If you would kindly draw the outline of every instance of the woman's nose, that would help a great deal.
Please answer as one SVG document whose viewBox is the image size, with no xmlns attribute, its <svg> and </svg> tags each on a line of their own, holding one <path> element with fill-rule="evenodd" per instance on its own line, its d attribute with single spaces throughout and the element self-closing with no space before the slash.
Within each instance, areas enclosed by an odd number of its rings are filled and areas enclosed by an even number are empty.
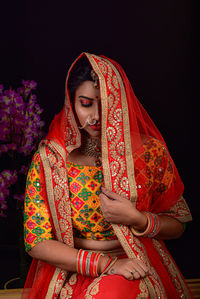
<svg viewBox="0 0 200 299">
<path fill-rule="evenodd" d="M 95 107 L 94 116 L 94 117 L 97 121 L 100 120 L 101 114 L 101 107 L 100 103 L 96 103 Z"/>
</svg>

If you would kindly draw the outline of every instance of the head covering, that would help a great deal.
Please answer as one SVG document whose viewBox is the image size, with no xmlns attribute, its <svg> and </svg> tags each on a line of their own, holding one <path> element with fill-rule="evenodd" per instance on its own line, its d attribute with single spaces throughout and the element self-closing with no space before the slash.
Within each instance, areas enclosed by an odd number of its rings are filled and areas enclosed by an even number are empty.
<svg viewBox="0 0 200 299">
<path fill-rule="evenodd" d="M 171 158 L 164 140 L 161 134 L 148 114 L 136 97 L 134 93 L 131 85 L 122 67 L 115 61 L 104 56 L 99 56 L 87 53 L 82 53 L 75 61 L 69 70 L 66 81 L 66 92 L 65 103 L 62 111 L 56 116 L 51 125 L 47 139 L 52 140 L 60 145 L 65 150 L 67 154 L 81 145 L 81 136 L 75 118 L 69 96 L 68 85 L 68 80 L 71 71 L 78 60 L 85 56 L 89 61 L 93 69 L 99 78 L 102 112 L 101 120 L 102 132 L 101 136 L 102 152 L 102 163 L 104 176 L 105 186 L 115 192 L 131 199 L 131 201 L 136 202 L 137 196 L 136 184 L 134 170 L 134 160 L 135 154 L 142 149 L 144 143 L 154 139 L 160 142 L 165 150 L 167 155 L 170 159 L 174 179 L 169 190 L 154 202 L 154 212 L 161 212 L 170 209 L 177 201 L 183 193 L 183 186 L 173 160 Z"/>
</svg>

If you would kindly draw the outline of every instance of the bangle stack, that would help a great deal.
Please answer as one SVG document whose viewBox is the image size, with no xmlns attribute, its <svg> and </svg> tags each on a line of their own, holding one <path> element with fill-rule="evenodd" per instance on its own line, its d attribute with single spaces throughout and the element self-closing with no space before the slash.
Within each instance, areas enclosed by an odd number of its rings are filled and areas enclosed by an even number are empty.
<svg viewBox="0 0 200 299">
<path fill-rule="evenodd" d="M 161 226 L 161 222 L 158 216 L 157 215 L 150 212 L 141 212 L 146 215 L 148 223 L 147 222 L 147 227 L 144 232 L 140 232 L 136 230 L 132 227 L 131 228 L 132 233 L 136 236 L 140 236 L 153 238 L 154 237 L 159 233 Z"/>
<path fill-rule="evenodd" d="M 98 271 L 98 264 L 100 256 L 103 256 L 103 254 L 90 251 L 88 251 L 80 249 L 78 252 L 77 259 L 77 265 L 76 263 L 77 268 L 77 272 L 85 276 L 88 276 L 95 277 L 99 276 Z"/>
</svg>

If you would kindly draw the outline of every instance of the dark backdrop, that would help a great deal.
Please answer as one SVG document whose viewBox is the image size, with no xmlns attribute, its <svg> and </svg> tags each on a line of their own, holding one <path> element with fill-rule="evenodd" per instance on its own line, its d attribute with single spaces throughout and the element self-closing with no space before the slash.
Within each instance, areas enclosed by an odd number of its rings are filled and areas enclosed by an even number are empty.
<svg viewBox="0 0 200 299">
<path fill-rule="evenodd" d="M 44 108 L 43 117 L 46 122 L 46 131 L 54 115 L 62 108 L 64 97 L 65 79 L 68 68 L 76 57 L 83 51 L 98 54 L 102 54 L 117 60 L 124 68 L 137 96 L 163 134 L 181 177 L 185 185 L 185 191 L 184 195 L 193 214 L 193 222 L 187 226 L 185 234 L 178 240 L 168 241 L 167 245 L 176 261 L 186 278 L 200 277 L 200 266 L 199 257 L 200 245 L 198 245 L 200 208 L 199 197 L 199 184 L 198 124 L 198 102 L 199 98 L 198 85 L 199 73 L 197 63 L 198 26 L 197 22 L 198 10 L 198 1 L 171 0 L 161 1 L 64 1 L 11 1 L 1 2 L 0 16 L 1 28 L 0 82 L 6 87 L 12 86 L 17 87 L 22 79 L 35 80 L 38 84 L 37 93 L 40 106 Z M 19 268 L 18 264 L 19 256 L 16 237 L 16 233 L 13 228 L 13 223 L 16 219 L 1 220 L 1 244 L 0 248 L 1 268 L 1 288 L 6 280 L 19 275 Z"/>
</svg>

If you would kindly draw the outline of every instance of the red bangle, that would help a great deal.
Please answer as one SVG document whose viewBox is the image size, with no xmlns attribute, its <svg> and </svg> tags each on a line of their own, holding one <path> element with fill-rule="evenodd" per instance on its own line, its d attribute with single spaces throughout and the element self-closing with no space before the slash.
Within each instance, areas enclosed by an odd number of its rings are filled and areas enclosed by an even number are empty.
<svg viewBox="0 0 200 299">
<path fill-rule="evenodd" d="M 77 257 L 77 272 L 80 273 L 80 258 L 82 250 L 81 248 L 78 252 Z"/>
<path fill-rule="evenodd" d="M 84 251 L 82 262 L 82 266 L 81 264 L 82 268 L 82 275 L 84 275 L 85 277 L 86 273 L 86 261 L 88 253 L 88 251 Z"/>
<path fill-rule="evenodd" d="M 99 254 L 98 252 L 97 257 L 95 261 L 94 267 L 94 271 L 96 278 L 98 276 L 97 267 L 99 259 L 102 254 L 100 252 Z"/>
<path fill-rule="evenodd" d="M 93 252 L 93 253 L 90 260 L 90 276 L 95 277 L 95 274 L 93 270 L 94 268 L 94 262 L 97 255 L 97 254 Z"/>
</svg>

